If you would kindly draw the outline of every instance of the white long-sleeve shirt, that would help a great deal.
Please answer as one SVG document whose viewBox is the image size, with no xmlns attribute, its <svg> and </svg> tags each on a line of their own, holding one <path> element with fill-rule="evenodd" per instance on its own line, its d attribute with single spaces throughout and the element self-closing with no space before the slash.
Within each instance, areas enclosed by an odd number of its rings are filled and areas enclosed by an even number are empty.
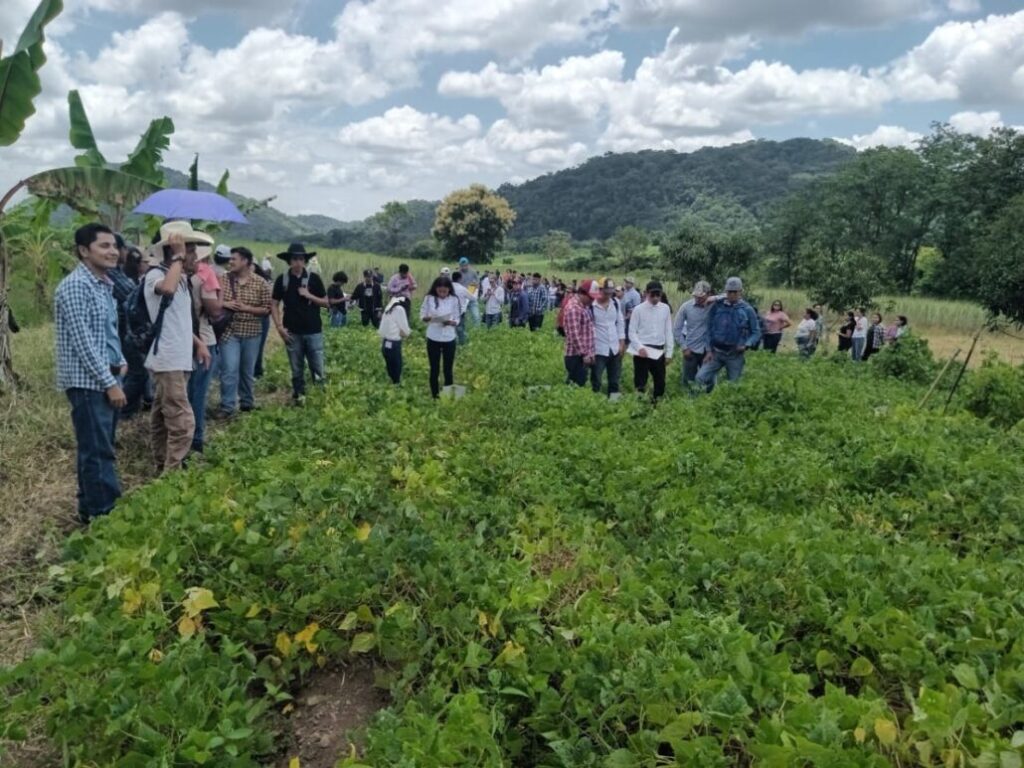
<svg viewBox="0 0 1024 768">
<path fill-rule="evenodd" d="M 664 348 L 664 355 L 667 360 L 673 356 L 674 344 L 671 310 L 665 303 L 652 304 L 648 301 L 644 301 L 633 309 L 629 326 L 629 338 L 630 346 L 636 347 L 655 346 Z"/>
<path fill-rule="evenodd" d="M 381 338 L 388 341 L 399 341 L 411 333 L 406 313 L 404 307 L 400 303 L 394 302 L 395 306 L 391 307 L 382 314 L 378 333 Z"/>
<path fill-rule="evenodd" d="M 456 339 L 456 327 L 432 320 L 432 318 L 447 316 L 451 320 L 457 322 L 460 318 L 462 309 L 460 302 L 456 296 L 451 294 L 443 299 L 437 299 L 431 295 L 426 296 L 421 307 L 420 318 L 428 323 L 426 333 L 426 337 L 431 340 L 441 342 L 450 342 Z"/>
<path fill-rule="evenodd" d="M 604 309 L 596 300 L 592 305 L 592 313 L 594 318 L 595 336 L 595 354 L 601 356 L 613 356 L 619 354 L 620 343 L 625 337 L 624 317 L 621 308 L 621 304 L 612 298 Z"/>
<path fill-rule="evenodd" d="M 502 310 L 505 300 L 505 289 L 499 285 L 488 291 L 490 294 L 486 301 L 485 308 L 485 314 L 499 314 Z"/>
</svg>

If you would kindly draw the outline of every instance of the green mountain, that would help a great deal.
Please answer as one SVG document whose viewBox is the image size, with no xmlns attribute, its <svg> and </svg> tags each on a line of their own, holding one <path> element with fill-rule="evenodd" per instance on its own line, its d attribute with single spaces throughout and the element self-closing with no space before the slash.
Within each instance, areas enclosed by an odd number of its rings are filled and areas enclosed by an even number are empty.
<svg viewBox="0 0 1024 768">
<path fill-rule="evenodd" d="M 831 140 L 795 139 L 780 142 L 759 140 L 721 148 L 704 148 L 691 153 L 654 150 L 594 157 L 577 167 L 545 175 L 519 185 L 502 185 L 498 190 L 518 214 L 511 234 L 517 239 L 538 237 L 553 229 L 569 232 L 575 240 L 606 239 L 622 226 L 635 225 L 651 230 L 664 230 L 685 214 L 728 229 L 754 227 L 768 207 L 811 179 L 831 174 L 856 155 L 856 150 Z"/>
</svg>

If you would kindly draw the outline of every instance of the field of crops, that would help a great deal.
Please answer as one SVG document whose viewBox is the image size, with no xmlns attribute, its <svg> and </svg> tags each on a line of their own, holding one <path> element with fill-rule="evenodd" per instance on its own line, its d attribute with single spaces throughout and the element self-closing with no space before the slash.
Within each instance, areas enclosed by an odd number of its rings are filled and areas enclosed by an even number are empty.
<svg viewBox="0 0 1024 768">
<path fill-rule="evenodd" d="M 349 327 L 329 336 L 329 386 L 302 410 L 269 408 L 237 424 L 210 447 L 205 464 L 146 486 L 88 531 L 69 538 L 66 562 L 51 569 L 51 588 L 63 598 L 62 619 L 30 661 L 0 673 L 0 733 L 11 739 L 42 717 L 72 766 L 263 765 L 286 761 L 292 698 L 325 665 L 371 660 L 390 697 L 365 734 L 365 752 L 342 761 L 346 766 L 985 766 L 1015 768 L 1024 754 L 1024 434 L 995 428 L 968 414 L 920 411 L 920 388 L 833 360 L 755 357 L 742 384 L 692 401 L 673 388 L 657 409 L 629 395 L 617 404 L 564 385 L 557 337 L 502 329 L 476 336 L 456 361 L 456 379 L 470 390 L 461 401 L 429 401 L 421 336 L 409 343 L 404 387 L 388 387 L 374 336 Z M 269 375 L 284 384 L 287 365 L 278 357 Z"/>
</svg>

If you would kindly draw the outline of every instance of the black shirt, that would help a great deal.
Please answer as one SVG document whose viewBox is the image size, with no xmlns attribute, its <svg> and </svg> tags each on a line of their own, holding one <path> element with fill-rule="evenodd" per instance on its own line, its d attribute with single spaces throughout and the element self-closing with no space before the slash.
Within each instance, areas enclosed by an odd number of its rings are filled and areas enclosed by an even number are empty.
<svg viewBox="0 0 1024 768">
<path fill-rule="evenodd" d="M 289 271 L 277 277 L 274 284 L 272 298 L 275 302 L 284 300 L 283 324 L 289 332 L 301 335 L 315 334 L 322 332 L 322 327 L 320 307 L 307 299 L 301 297 L 298 293 L 300 286 L 304 284 L 312 295 L 321 298 L 326 298 L 326 290 L 320 278 L 317 274 L 304 271 L 301 276 L 297 277 Z M 288 288 L 284 289 L 284 279 L 288 276 Z"/>
<path fill-rule="evenodd" d="M 381 286 L 377 284 L 368 285 L 364 282 L 359 284 L 353 289 L 352 296 L 353 300 L 357 303 L 363 313 L 370 314 L 375 310 L 379 310 L 383 308 L 383 296 Z"/>
<path fill-rule="evenodd" d="M 330 310 L 342 314 L 347 314 L 347 301 L 339 301 L 345 297 L 342 285 L 332 284 L 327 289 L 327 298 L 339 303 L 331 303 Z"/>
</svg>

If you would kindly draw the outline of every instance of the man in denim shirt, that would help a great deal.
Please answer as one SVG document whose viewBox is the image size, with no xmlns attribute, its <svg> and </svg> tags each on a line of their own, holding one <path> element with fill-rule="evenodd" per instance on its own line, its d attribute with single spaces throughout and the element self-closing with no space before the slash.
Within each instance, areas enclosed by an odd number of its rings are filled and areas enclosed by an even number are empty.
<svg viewBox="0 0 1024 768">
<path fill-rule="evenodd" d="M 108 272 L 117 266 L 119 256 L 114 232 L 102 224 L 88 224 L 75 232 L 75 246 L 79 264 L 59 285 L 54 297 L 55 312 L 57 386 L 65 392 L 70 402 L 77 447 L 78 513 L 82 522 L 110 513 L 121 493 L 121 487 L 115 464 L 114 440 L 118 410 L 125 405 L 126 399 L 119 379 L 127 370 L 120 344 L 116 308 Z"/>
<path fill-rule="evenodd" d="M 740 277 L 729 277 L 725 284 L 725 298 L 714 302 L 708 316 L 708 337 L 710 348 L 696 377 L 697 382 L 709 392 L 714 388 L 718 372 L 724 366 L 729 382 L 737 382 L 741 377 L 745 361 L 745 351 L 759 343 L 761 336 L 760 319 L 751 305 L 742 299 L 743 286 Z"/>
</svg>

